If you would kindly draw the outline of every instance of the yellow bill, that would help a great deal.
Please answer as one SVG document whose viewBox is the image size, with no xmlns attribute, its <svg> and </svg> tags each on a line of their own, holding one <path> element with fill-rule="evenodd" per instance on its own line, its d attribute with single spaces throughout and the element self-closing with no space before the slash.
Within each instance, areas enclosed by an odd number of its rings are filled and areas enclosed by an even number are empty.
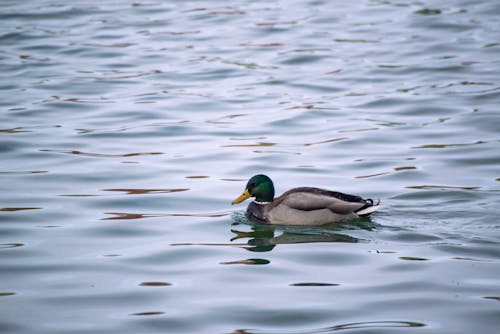
<svg viewBox="0 0 500 334">
<path fill-rule="evenodd" d="M 245 189 L 242 195 L 239 196 L 239 197 L 232 201 L 232 204 L 237 204 L 242 202 L 247 199 L 251 197 L 251 195 L 248 190 L 249 189 Z"/>
</svg>

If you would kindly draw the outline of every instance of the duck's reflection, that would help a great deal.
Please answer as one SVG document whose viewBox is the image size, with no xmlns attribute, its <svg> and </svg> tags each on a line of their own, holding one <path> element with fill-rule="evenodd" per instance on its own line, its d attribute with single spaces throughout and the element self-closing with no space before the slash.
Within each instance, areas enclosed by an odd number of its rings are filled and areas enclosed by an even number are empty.
<svg viewBox="0 0 500 334">
<path fill-rule="evenodd" d="M 374 229 L 374 225 L 369 219 L 359 220 L 340 226 L 338 224 L 319 227 L 299 227 L 275 226 L 265 225 L 251 221 L 243 214 L 234 214 L 232 217 L 233 222 L 231 232 L 236 235 L 229 240 L 232 242 L 236 240 L 248 239 L 246 249 L 255 252 L 262 252 L 271 251 L 276 245 L 285 244 L 312 243 L 329 242 L 354 243 L 359 242 L 359 238 L 350 235 L 349 231 L 370 230 Z"/>
<path fill-rule="evenodd" d="M 286 231 L 288 230 L 279 231 L 274 227 L 254 225 L 255 226 L 251 226 L 251 231 L 242 231 L 238 229 L 231 229 L 231 232 L 235 234 L 231 241 L 248 238 L 247 243 L 249 247 L 245 247 L 247 250 L 255 252 L 262 252 L 271 251 L 276 245 L 283 244 L 311 243 L 328 242 L 337 242 L 354 243 L 359 242 L 357 238 L 344 234 L 331 232 L 331 233 L 320 232 L 318 233 L 314 233 L 310 231 L 305 231 L 302 233 L 295 228 L 294 231 Z"/>
<path fill-rule="evenodd" d="M 234 235 L 228 243 L 184 243 L 170 244 L 174 246 L 226 246 L 242 248 L 254 252 L 267 252 L 272 250 L 278 245 L 289 244 L 312 243 L 356 243 L 363 239 L 353 236 L 363 230 L 372 230 L 376 227 L 369 219 L 357 220 L 340 226 L 337 224 L 316 227 L 282 226 L 272 225 L 266 225 L 249 220 L 244 214 L 233 214 L 232 218 L 231 231 Z M 244 264 L 264 264 L 262 263 L 251 263 L 244 259 Z M 226 264 L 234 264 L 232 263 L 223 263 Z"/>
</svg>

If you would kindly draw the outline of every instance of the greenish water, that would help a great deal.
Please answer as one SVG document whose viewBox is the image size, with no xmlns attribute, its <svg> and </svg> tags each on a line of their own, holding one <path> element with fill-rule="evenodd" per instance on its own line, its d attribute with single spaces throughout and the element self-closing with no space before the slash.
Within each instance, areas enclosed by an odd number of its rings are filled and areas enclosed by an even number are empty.
<svg viewBox="0 0 500 334">
<path fill-rule="evenodd" d="M 500 326 L 500 223 L 497 215 L 500 186 L 500 5 L 493 1 L 291 1 L 41 1 L 2 1 L 0 5 L 0 327 L 1 333 L 328 333 L 338 331 L 352 333 L 495 333 Z M 385 206 L 368 220 L 317 228 L 270 227 L 252 224 L 244 216 L 245 205 L 229 205 L 242 191 L 248 177 L 262 172 L 274 178 L 277 194 L 296 186 L 317 186 L 379 199 Z"/>
</svg>

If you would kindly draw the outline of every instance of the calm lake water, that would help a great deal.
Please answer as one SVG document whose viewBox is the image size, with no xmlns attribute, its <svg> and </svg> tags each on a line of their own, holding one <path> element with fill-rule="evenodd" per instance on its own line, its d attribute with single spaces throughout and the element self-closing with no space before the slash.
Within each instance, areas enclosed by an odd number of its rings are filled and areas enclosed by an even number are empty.
<svg viewBox="0 0 500 334">
<path fill-rule="evenodd" d="M 1 1 L 0 7 L 0 333 L 235 333 L 239 334 L 376 333 L 497 333 L 500 326 L 500 109 L 500 3 L 491 0 L 423 1 L 362 0 L 358 1 L 110 1 Z M 267 227 L 249 222 L 244 215 L 245 205 L 231 206 L 231 201 L 242 192 L 248 178 L 260 172 L 271 176 L 279 193 L 296 186 L 318 186 L 381 200 L 385 207 L 368 219 L 318 228 Z"/>
</svg>

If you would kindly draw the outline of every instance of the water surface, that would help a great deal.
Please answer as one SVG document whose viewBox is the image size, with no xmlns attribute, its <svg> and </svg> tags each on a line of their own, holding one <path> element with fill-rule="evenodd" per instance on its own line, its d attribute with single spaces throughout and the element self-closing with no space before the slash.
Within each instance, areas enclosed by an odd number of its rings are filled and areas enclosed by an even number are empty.
<svg viewBox="0 0 500 334">
<path fill-rule="evenodd" d="M 342 331 L 350 333 L 495 333 L 500 325 L 500 224 L 498 217 L 500 146 L 500 79 L 500 6 L 493 1 L 354 1 L 349 3 L 332 1 L 150 1 L 41 1 L 2 1 L 0 8 L 0 331 L 7 333 L 326 333 Z M 273 177 L 278 194 L 294 186 L 319 186 L 381 200 L 385 207 L 367 220 L 317 228 L 268 227 L 248 222 L 243 213 L 246 205 L 229 205 L 241 192 L 248 178 L 259 172 Z"/>
</svg>

